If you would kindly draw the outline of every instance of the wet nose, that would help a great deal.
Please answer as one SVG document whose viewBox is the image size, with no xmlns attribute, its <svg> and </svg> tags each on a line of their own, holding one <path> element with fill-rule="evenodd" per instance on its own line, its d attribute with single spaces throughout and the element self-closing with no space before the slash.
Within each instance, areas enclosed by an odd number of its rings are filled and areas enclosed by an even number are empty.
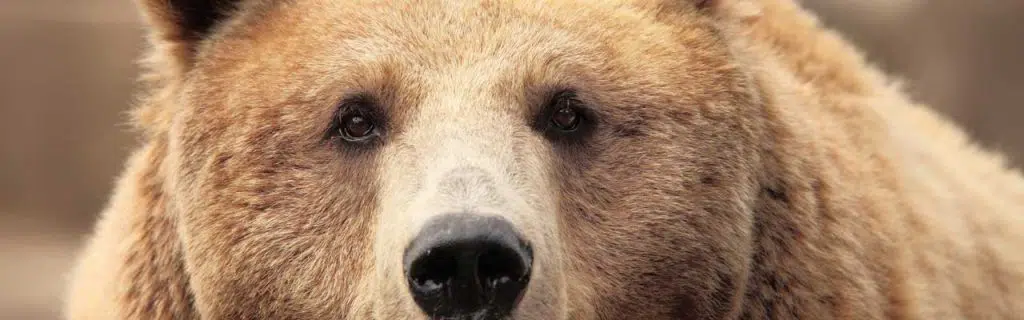
<svg viewBox="0 0 1024 320">
<path fill-rule="evenodd" d="M 445 318 L 465 315 L 494 317 L 499 318 L 509 315 L 521 299 L 530 279 L 532 263 L 532 250 L 510 223 L 499 217 L 470 214 L 447 214 L 430 220 L 406 249 L 404 260 L 407 281 L 414 299 L 421 309 L 430 316 Z"/>
</svg>

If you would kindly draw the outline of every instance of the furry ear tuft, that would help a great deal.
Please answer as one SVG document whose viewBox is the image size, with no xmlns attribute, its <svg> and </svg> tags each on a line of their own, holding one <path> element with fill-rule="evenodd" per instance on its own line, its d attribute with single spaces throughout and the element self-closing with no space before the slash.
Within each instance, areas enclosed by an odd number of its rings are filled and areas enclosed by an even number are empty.
<svg viewBox="0 0 1024 320">
<path fill-rule="evenodd" d="M 238 7 L 243 0 L 136 0 L 149 27 L 153 44 L 171 51 L 164 53 L 187 65 L 198 43 L 206 37 Z"/>
<path fill-rule="evenodd" d="M 729 17 L 742 20 L 760 17 L 761 13 L 761 4 L 753 0 L 687 0 L 685 1 L 696 7 L 699 11 L 712 12 L 717 16 L 722 17 Z"/>
<path fill-rule="evenodd" d="M 149 47 L 140 63 L 146 70 L 141 80 L 148 91 L 133 113 L 134 123 L 148 135 L 157 135 L 168 131 L 176 106 L 168 103 L 168 96 L 172 96 L 183 77 L 194 66 L 199 47 L 204 40 L 211 36 L 220 25 L 241 10 L 242 5 L 252 0 L 134 0 L 147 26 Z"/>
<path fill-rule="evenodd" d="M 657 11 L 696 11 L 709 13 L 721 11 L 723 7 L 728 7 L 736 5 L 738 3 L 745 3 L 752 0 L 633 0 L 631 3 L 641 8 L 653 9 Z"/>
<path fill-rule="evenodd" d="M 165 36 L 167 40 L 192 41 L 201 39 L 205 36 L 236 7 L 241 0 L 139 0 L 141 8 L 151 27 Z"/>
<path fill-rule="evenodd" d="M 698 9 L 705 9 L 713 5 L 714 2 L 717 2 L 714 0 L 693 0 Z"/>
</svg>

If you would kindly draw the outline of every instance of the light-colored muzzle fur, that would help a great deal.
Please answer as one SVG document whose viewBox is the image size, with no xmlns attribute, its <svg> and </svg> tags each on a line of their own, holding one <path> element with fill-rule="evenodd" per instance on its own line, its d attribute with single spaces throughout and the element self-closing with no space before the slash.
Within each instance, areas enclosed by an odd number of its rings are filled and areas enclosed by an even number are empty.
<svg viewBox="0 0 1024 320">
<path fill-rule="evenodd" d="M 561 317 L 556 312 L 565 310 L 565 288 L 562 267 L 562 251 L 558 234 L 557 190 L 551 177 L 552 168 L 543 142 L 525 130 L 516 108 L 502 105 L 514 103 L 492 97 L 480 81 L 479 77 L 467 71 L 464 78 L 449 78 L 438 81 L 439 87 L 428 96 L 411 119 L 401 137 L 382 152 L 381 163 L 379 217 L 374 245 L 376 275 L 366 280 L 376 303 L 399 304 L 398 308 L 376 308 L 376 310 L 404 310 L 408 316 L 421 314 L 410 296 L 402 269 L 402 253 L 430 219 L 444 214 L 461 213 L 499 217 L 510 222 L 532 247 L 534 260 L 531 280 L 519 308 L 525 312 L 515 314 L 518 319 L 549 319 Z"/>
</svg>

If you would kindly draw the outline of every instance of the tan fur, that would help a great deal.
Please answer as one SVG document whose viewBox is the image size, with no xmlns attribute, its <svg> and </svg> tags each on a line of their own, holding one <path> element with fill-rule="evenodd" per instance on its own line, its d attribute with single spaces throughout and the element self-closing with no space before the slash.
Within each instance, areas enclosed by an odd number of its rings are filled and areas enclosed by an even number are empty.
<svg viewBox="0 0 1024 320">
<path fill-rule="evenodd" d="M 972 144 L 959 128 L 914 102 L 847 43 L 790 0 L 484 1 L 414 1 L 251 0 L 221 1 L 213 28 L 199 30 L 164 0 L 139 0 L 153 31 L 146 95 L 135 115 L 146 140 L 128 166 L 73 275 L 67 310 L 69 319 L 422 319 L 402 279 L 401 251 L 428 218 L 460 209 L 507 218 L 535 247 L 535 273 L 515 319 L 1014 319 L 1024 312 L 1024 180 L 998 157 Z M 572 87 L 599 116 L 594 130 L 581 145 L 558 145 L 530 127 L 550 91 Z M 388 120 L 383 146 L 367 151 L 324 138 L 339 102 L 354 93 L 370 94 L 385 108 Z"/>
</svg>

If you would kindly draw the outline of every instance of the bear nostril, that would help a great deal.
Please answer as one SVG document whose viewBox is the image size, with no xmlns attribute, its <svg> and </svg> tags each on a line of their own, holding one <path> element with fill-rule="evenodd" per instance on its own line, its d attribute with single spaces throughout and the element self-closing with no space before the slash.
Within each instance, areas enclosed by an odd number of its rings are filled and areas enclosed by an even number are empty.
<svg viewBox="0 0 1024 320">
<path fill-rule="evenodd" d="M 410 281 L 412 285 L 412 290 L 419 295 L 437 295 L 447 286 L 451 284 L 452 279 L 456 276 L 455 272 L 457 269 L 457 260 L 453 257 L 449 256 L 447 252 L 430 251 L 428 250 L 423 258 L 416 260 L 410 269 Z"/>
<path fill-rule="evenodd" d="M 490 289 L 497 289 L 501 286 L 506 285 L 512 282 L 524 282 L 528 281 L 527 267 L 517 253 L 502 247 L 495 247 L 483 252 L 478 259 L 478 266 L 477 270 L 479 279 L 483 285 Z"/>
<path fill-rule="evenodd" d="M 464 214 L 440 216 L 424 228 L 406 251 L 405 259 L 407 280 L 415 302 L 430 316 L 444 318 L 483 312 L 494 317 L 502 317 L 510 314 L 521 298 L 529 281 L 532 262 L 532 250 L 505 219 Z"/>
</svg>

